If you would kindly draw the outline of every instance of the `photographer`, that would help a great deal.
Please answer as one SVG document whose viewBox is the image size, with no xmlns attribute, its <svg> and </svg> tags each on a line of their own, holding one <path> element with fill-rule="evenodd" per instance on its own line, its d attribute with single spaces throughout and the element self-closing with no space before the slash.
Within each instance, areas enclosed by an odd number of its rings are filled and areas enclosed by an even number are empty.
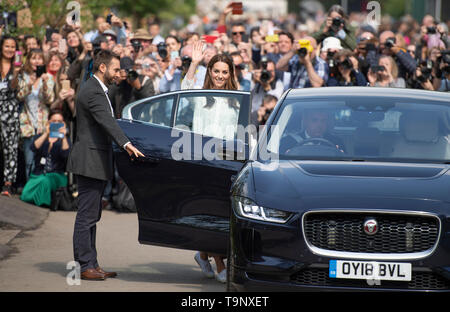
<svg viewBox="0 0 450 312">
<path fill-rule="evenodd" d="M 30 148 L 34 135 L 43 133 L 47 121 L 51 103 L 55 100 L 54 86 L 55 82 L 52 75 L 47 73 L 45 64 L 43 50 L 35 49 L 30 51 L 29 55 L 26 61 L 19 79 L 17 100 L 25 102 L 19 116 L 21 137 L 23 142 L 23 146 L 26 168 L 26 180 L 32 171 L 34 153 Z"/>
<path fill-rule="evenodd" d="M 187 45 L 181 49 L 181 57 L 177 54 L 177 50 L 172 50 L 170 58 L 171 58 L 170 64 L 168 68 L 165 72 L 160 82 L 160 93 L 163 93 L 171 91 L 181 90 L 181 81 L 185 76 L 189 68 L 192 61 L 192 57 L 193 45 Z M 205 66 L 199 65 L 196 69 L 194 80 L 194 89 L 201 89 L 205 80 L 206 70 Z"/>
<path fill-rule="evenodd" d="M 34 156 L 34 168 L 31 175 L 22 192 L 20 199 L 38 206 L 50 206 L 51 202 L 51 193 L 58 188 L 67 186 L 67 177 L 64 173 L 70 148 L 70 141 L 67 137 L 67 128 L 61 111 L 57 110 L 52 110 L 49 115 L 49 119 L 42 134 L 35 135 L 30 146 Z M 53 133 L 50 128 L 52 124 L 62 125 L 59 129 Z"/>
<path fill-rule="evenodd" d="M 256 112 L 262 104 L 264 96 L 268 94 L 275 96 L 276 98 L 280 98 L 284 90 L 282 81 L 276 78 L 275 71 L 275 63 L 266 57 L 262 57 L 260 64 L 258 64 L 258 68 L 254 70 L 253 76 L 251 96 L 252 98 L 252 112 Z"/>
<path fill-rule="evenodd" d="M 235 66 L 235 73 L 236 77 L 235 78 L 238 83 L 238 89 L 244 91 L 251 91 L 251 81 L 245 78 L 243 74 L 243 70 L 245 69 L 245 65 L 243 61 L 242 57 L 238 51 L 234 52 L 229 55 L 232 57 L 234 66 Z"/>
<path fill-rule="evenodd" d="M 276 70 L 287 71 L 291 73 L 289 88 L 321 87 L 325 84 L 328 78 L 328 73 L 329 69 L 326 61 L 317 56 L 316 53 L 317 44 L 314 38 L 308 36 L 303 38 L 302 42 L 305 42 L 305 47 L 301 47 L 300 43 L 298 42 L 294 45 L 292 50 L 284 55 L 276 64 Z"/>
<path fill-rule="evenodd" d="M 130 41 L 133 48 L 133 59 L 135 60 L 141 57 L 152 53 L 157 51 L 157 46 L 153 45 L 152 43 L 153 37 L 144 29 L 138 29 L 135 33 L 133 37 Z"/>
<path fill-rule="evenodd" d="M 385 55 L 380 57 L 379 61 L 378 66 L 373 66 L 369 69 L 368 78 L 371 86 L 380 87 L 390 87 L 405 88 L 406 84 L 404 78 L 398 77 L 399 71 L 396 61 L 390 56 Z"/>
<path fill-rule="evenodd" d="M 369 32 L 363 32 L 357 39 L 357 47 L 354 51 L 359 64 L 359 69 L 366 78 L 368 73 L 370 67 L 378 65 L 378 60 L 379 56 L 378 49 L 378 40 L 373 33 Z"/>
<path fill-rule="evenodd" d="M 116 83 L 111 86 L 108 93 L 114 112 L 116 118 L 121 118 L 122 110 L 125 106 L 134 101 L 152 96 L 155 92 L 152 81 L 142 75 L 139 75 L 134 68 L 134 63 L 132 59 L 128 57 L 120 58 L 120 81 L 116 81 Z"/>
<path fill-rule="evenodd" d="M 391 56 L 395 61 L 398 68 L 398 76 L 406 80 L 409 75 L 414 75 L 416 68 L 416 63 L 409 53 L 407 53 L 405 49 L 400 48 L 396 41 L 395 34 L 391 31 L 385 31 L 380 34 L 379 40 L 380 42 L 379 48 L 380 50 L 380 54 L 387 56 Z"/>
<path fill-rule="evenodd" d="M 345 13 L 343 8 L 339 5 L 334 5 L 329 9 L 327 18 L 325 22 L 321 25 L 320 30 L 312 35 L 317 42 L 320 43 L 327 37 L 335 37 L 339 39 L 343 48 L 354 50 L 356 47 L 356 35 L 355 37 L 356 30 L 348 23 L 348 19 Z"/>
<path fill-rule="evenodd" d="M 439 87 L 438 91 L 449 92 L 450 92 L 450 63 L 447 63 L 444 67 L 443 65 L 445 64 L 440 65 L 442 66 L 442 76 L 441 83 Z"/>
<path fill-rule="evenodd" d="M 256 113 L 257 113 L 257 125 L 265 125 L 269 117 L 276 105 L 278 100 L 275 96 L 268 94 L 264 96 L 262 104 Z"/>
<path fill-rule="evenodd" d="M 143 83 L 144 87 L 147 82 L 146 79 L 149 79 L 153 85 L 154 91 L 155 89 L 155 94 L 159 94 L 159 85 L 161 78 L 163 75 L 163 73 L 160 68 L 156 59 L 152 56 L 147 56 L 142 59 L 141 64 L 141 73 L 144 77 Z"/>
<path fill-rule="evenodd" d="M 83 83 L 89 79 L 92 75 L 93 61 L 95 54 L 102 50 L 107 50 L 107 41 L 106 37 L 100 35 L 95 39 L 93 43 L 85 41 L 83 43 L 83 50 L 81 54 L 71 64 L 67 72 L 68 79 L 72 81 L 72 86 L 77 92 Z"/>
<path fill-rule="evenodd" d="M 327 83 L 327 86 L 367 86 L 367 82 L 363 74 L 359 70 L 358 62 L 354 55 L 354 53 L 349 50 L 341 50 L 335 54 L 334 59 L 334 64 L 333 68 L 330 72 L 330 76 Z"/>
</svg>

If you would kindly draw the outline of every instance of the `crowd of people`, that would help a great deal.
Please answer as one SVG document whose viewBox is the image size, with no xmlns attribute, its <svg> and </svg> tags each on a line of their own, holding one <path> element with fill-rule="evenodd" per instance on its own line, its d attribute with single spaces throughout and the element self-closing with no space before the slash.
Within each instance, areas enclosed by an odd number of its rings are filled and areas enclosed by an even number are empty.
<svg viewBox="0 0 450 312">
<path fill-rule="evenodd" d="M 112 14 L 95 17 L 96 28 L 83 33 L 80 23 L 67 23 L 59 29 L 47 28 L 43 39 L 29 34 L 15 38 L 4 32 L 1 38 L 1 64 L 0 105 L 3 176 L 2 195 L 11 195 L 18 186 L 19 192 L 41 164 L 63 172 L 63 167 L 46 163 L 53 160 L 42 157 L 35 142 L 48 131 L 49 117 L 57 113 L 63 116 L 63 127 L 73 140 L 76 129 L 76 116 L 75 99 L 80 88 L 92 75 L 93 58 L 100 50 L 109 50 L 120 56 L 121 78 L 109 87 L 109 95 L 116 117 L 120 119 L 122 108 L 133 101 L 161 93 L 179 90 L 192 62 L 192 55 L 195 42 L 203 42 L 203 57 L 195 70 L 193 83 L 189 88 L 203 88 L 208 64 L 215 55 L 223 55 L 235 66 L 233 71 L 237 89 L 252 92 L 252 120 L 255 125 L 264 124 L 283 92 L 289 88 L 340 86 L 395 87 L 445 91 L 450 91 L 450 56 L 448 30 L 449 23 L 438 23 L 431 15 L 426 15 L 420 23 L 408 15 L 397 21 L 383 19 L 381 25 L 376 26 L 365 22 L 365 14 L 355 12 L 347 15 L 341 6 L 335 4 L 325 13 L 303 23 L 290 16 L 278 19 L 240 19 L 241 15 L 232 15 L 232 4 L 224 8 L 216 20 L 203 19 L 201 23 L 189 25 L 181 31 L 170 30 L 168 35 L 162 36 L 159 22 L 156 17 L 148 20 L 146 27 L 133 29 L 131 21 Z"/>
<path fill-rule="evenodd" d="M 449 23 L 440 23 L 427 14 L 420 23 L 408 15 L 398 21 L 384 20 L 377 26 L 365 23 L 365 15 L 357 12 L 347 15 L 341 6 L 335 4 L 323 15 L 318 14 L 311 20 L 300 22 L 291 16 L 280 19 L 240 19 L 241 15 L 232 15 L 233 7 L 228 4 L 216 20 L 203 19 L 198 25 L 190 24 L 181 31 L 172 30 L 163 37 L 158 18 L 152 18 L 144 28 L 132 29 L 132 23 L 113 14 L 95 17 L 96 28 L 83 33 L 80 23 L 67 23 L 59 29 L 47 28 L 44 38 L 28 35 L 16 38 L 3 31 L 0 42 L 1 56 L 0 108 L 1 156 L 3 171 L 2 196 L 20 193 L 22 200 L 41 206 L 51 206 L 51 192 L 68 185 L 65 163 L 76 132 L 76 98 L 81 87 L 92 76 L 94 56 L 101 50 L 109 50 L 120 57 L 120 78 L 109 87 L 108 94 L 116 118 L 120 118 L 122 109 L 131 102 L 158 94 L 182 89 L 211 87 L 248 91 L 252 94 L 251 114 L 254 125 L 263 125 L 286 89 L 293 88 L 340 86 L 389 87 L 422 89 L 449 92 L 450 88 L 450 56 L 448 30 Z M 197 253 L 196 260 L 209 275 L 213 274 L 206 262 L 207 254 Z M 216 256 L 218 267 L 224 268 L 222 258 Z M 226 64 L 225 68 L 216 68 L 214 64 Z M 217 77 L 225 77 L 224 84 Z"/>
<path fill-rule="evenodd" d="M 74 121 L 76 117 L 75 101 L 78 90 L 92 75 L 93 58 L 100 50 L 109 50 L 120 56 L 121 78 L 110 87 L 108 94 L 117 118 L 121 117 L 122 108 L 130 102 L 157 94 L 181 89 L 183 80 L 190 69 L 195 42 L 203 42 L 204 57 L 195 69 L 192 88 L 203 88 L 208 64 L 215 55 L 223 55 L 232 62 L 237 89 L 252 92 L 252 119 L 255 124 L 264 124 L 283 92 L 289 88 L 340 86 L 372 86 L 410 88 L 445 91 L 450 91 L 450 58 L 448 24 L 436 22 L 432 16 L 426 15 L 420 24 L 408 15 L 397 22 L 383 22 L 378 28 L 364 22 L 364 14 L 353 12 L 348 16 L 340 5 L 333 5 L 327 13 L 303 24 L 291 18 L 276 20 L 239 20 L 237 15 L 230 17 L 233 6 L 227 5 L 216 21 L 205 21 L 198 26 L 192 25 L 181 31 L 172 30 L 164 38 L 160 32 L 160 24 L 156 18 L 152 19 L 145 28 L 132 29 L 132 24 L 112 14 L 95 18 L 97 28 L 83 33 L 80 23 L 66 24 L 60 29 L 47 28 L 44 39 L 29 35 L 14 38 L 3 32 L 1 40 L 1 59 L 2 81 L 0 85 L 1 134 L 3 167 L 3 179 L 2 194 L 11 195 L 20 168 L 27 182 L 38 165 L 48 162 L 37 153 L 36 140 L 48 130 L 49 116 L 59 112 L 63 117 L 64 126 L 73 139 L 76 129 Z M 19 150 L 24 161 L 18 161 Z"/>
</svg>

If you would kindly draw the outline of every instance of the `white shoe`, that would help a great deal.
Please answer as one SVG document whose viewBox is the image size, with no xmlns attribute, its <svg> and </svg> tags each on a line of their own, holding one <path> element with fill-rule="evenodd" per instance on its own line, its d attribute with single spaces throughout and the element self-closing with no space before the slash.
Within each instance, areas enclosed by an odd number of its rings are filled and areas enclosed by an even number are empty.
<svg viewBox="0 0 450 312">
<path fill-rule="evenodd" d="M 216 280 L 222 283 L 226 283 L 227 277 L 227 269 L 222 270 L 220 273 L 219 273 L 215 275 Z"/>
<path fill-rule="evenodd" d="M 195 261 L 197 262 L 201 269 L 204 275 L 209 278 L 214 278 L 214 272 L 209 261 L 210 260 L 205 260 L 201 259 L 200 254 L 201 253 L 197 252 L 194 257 Z"/>
</svg>

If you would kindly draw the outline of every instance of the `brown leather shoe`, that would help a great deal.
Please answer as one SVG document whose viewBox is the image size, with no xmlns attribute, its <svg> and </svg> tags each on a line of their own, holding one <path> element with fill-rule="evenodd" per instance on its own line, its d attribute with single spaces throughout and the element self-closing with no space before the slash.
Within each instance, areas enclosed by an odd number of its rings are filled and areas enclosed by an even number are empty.
<svg viewBox="0 0 450 312">
<path fill-rule="evenodd" d="M 81 279 L 86 280 L 104 280 L 106 279 L 106 275 L 94 269 L 87 269 L 87 270 L 81 273 Z"/>
<path fill-rule="evenodd" d="M 101 267 L 97 267 L 96 270 L 98 272 L 104 274 L 106 278 L 114 278 L 118 275 L 117 274 L 116 272 L 108 272 L 104 271 Z"/>
</svg>

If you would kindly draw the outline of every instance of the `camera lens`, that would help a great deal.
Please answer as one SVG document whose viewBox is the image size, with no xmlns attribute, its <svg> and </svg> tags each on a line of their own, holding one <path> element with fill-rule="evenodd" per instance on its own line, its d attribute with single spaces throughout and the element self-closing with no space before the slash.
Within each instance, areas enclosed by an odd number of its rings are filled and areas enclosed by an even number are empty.
<svg viewBox="0 0 450 312">
<path fill-rule="evenodd" d="M 167 47 L 166 47 L 165 43 L 162 43 L 162 42 L 157 45 L 158 53 L 159 54 L 161 58 L 165 59 L 168 55 Z"/>
<path fill-rule="evenodd" d="M 133 81 L 137 79 L 138 77 L 138 73 L 134 70 L 130 70 L 129 72 L 128 70 L 127 78 L 131 81 Z"/>
<path fill-rule="evenodd" d="M 265 82 L 269 81 L 271 77 L 271 73 L 265 69 L 261 72 L 260 80 L 265 83 Z"/>
<path fill-rule="evenodd" d="M 305 48 L 300 48 L 297 52 L 297 53 L 301 58 L 305 57 L 307 53 L 307 49 Z"/>
</svg>

